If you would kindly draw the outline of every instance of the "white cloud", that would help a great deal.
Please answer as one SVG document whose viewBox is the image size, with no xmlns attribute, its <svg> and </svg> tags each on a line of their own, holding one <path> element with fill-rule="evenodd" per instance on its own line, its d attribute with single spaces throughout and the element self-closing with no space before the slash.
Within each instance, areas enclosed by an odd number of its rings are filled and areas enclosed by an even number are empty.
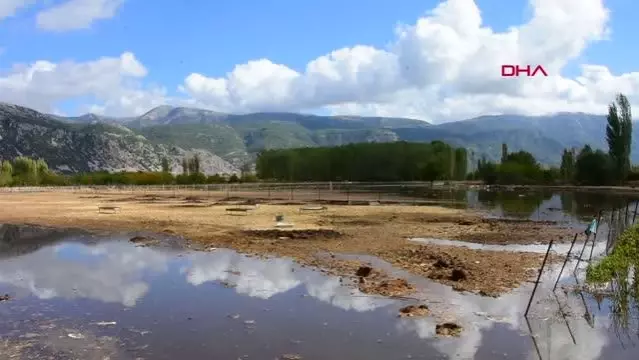
<svg viewBox="0 0 639 360">
<path fill-rule="evenodd" d="M 17 11 L 34 3 L 35 3 L 35 0 L 2 0 L 0 3 L 0 20 L 13 16 L 17 13 Z"/>
<path fill-rule="evenodd" d="M 303 71 L 297 71 L 283 64 L 277 64 L 268 59 L 259 59 L 236 65 L 233 70 L 221 77 L 198 73 L 188 74 L 178 88 L 181 98 L 168 97 L 164 88 L 142 86 L 147 71 L 130 52 L 118 58 L 105 58 L 83 63 L 70 62 L 58 64 L 42 61 L 15 67 L 4 76 L 0 75 L 0 100 L 15 102 L 42 110 L 53 110 L 61 100 L 89 95 L 96 101 L 81 107 L 78 111 L 94 110 L 109 115 L 141 114 L 154 106 L 166 103 L 188 105 L 229 112 L 326 110 L 336 114 L 350 114 L 411 117 L 434 121 L 447 121 L 487 114 L 512 113 L 537 115 L 565 111 L 604 113 L 617 92 L 624 92 L 634 105 L 639 103 L 639 72 L 615 74 L 602 64 L 581 64 L 580 76 L 568 77 L 561 73 L 569 65 L 573 66 L 589 45 L 609 38 L 609 12 L 601 0 L 530 0 L 532 17 L 525 23 L 499 33 L 482 23 L 480 10 L 474 0 L 447 0 L 411 25 L 403 25 L 395 29 L 395 40 L 384 49 L 360 45 L 339 49 L 309 61 Z M 39 15 L 39 25 L 57 29 L 86 26 L 94 19 L 112 16 L 122 0 L 70 0 Z M 501 78 L 501 64 L 541 65 L 550 73 L 548 77 Z"/>
<path fill-rule="evenodd" d="M 86 109 L 102 109 L 104 113 L 115 115 L 127 115 L 133 113 L 142 113 L 153 107 L 164 103 L 166 95 L 163 88 L 142 88 L 138 81 L 147 75 L 147 69 L 136 58 L 132 53 L 126 52 L 118 57 L 106 57 L 87 62 L 77 62 L 69 61 L 58 63 L 54 63 L 47 61 L 37 61 L 31 64 L 17 64 L 4 76 L 0 74 L 0 101 L 9 102 L 32 107 L 40 111 L 51 112 L 56 108 L 56 104 L 61 101 L 86 96 L 91 96 L 100 102 L 99 106 L 88 104 Z"/>
<path fill-rule="evenodd" d="M 583 65 L 581 76 L 575 79 L 563 77 L 560 72 L 567 64 L 578 57 L 590 43 L 607 38 L 608 11 L 600 0 L 530 0 L 534 15 L 527 23 L 498 34 L 482 23 L 480 11 L 473 0 L 447 0 L 411 26 L 400 26 L 396 31 L 396 41 L 386 49 L 358 46 L 338 50 L 309 62 L 304 72 L 299 73 L 283 65 L 264 59 L 238 66 L 223 78 L 208 77 L 195 72 L 187 77 L 182 88 L 200 104 L 222 111 L 294 110 L 327 107 L 336 113 L 418 117 L 428 119 L 453 119 L 490 113 L 524 113 L 537 114 L 561 111 L 579 111 L 602 112 L 616 92 L 623 91 L 635 102 L 639 93 L 639 73 L 614 75 L 603 65 Z M 549 73 L 548 78 L 501 78 L 500 73 L 501 64 L 542 65 Z"/>
<path fill-rule="evenodd" d="M 96 20 L 100 20 L 112 18 L 116 13 L 119 8 L 124 2 L 124 0 L 69 0 L 59 5 L 54 6 L 42 11 L 37 14 L 37 26 L 45 30 L 64 31 L 89 28 Z"/>
</svg>

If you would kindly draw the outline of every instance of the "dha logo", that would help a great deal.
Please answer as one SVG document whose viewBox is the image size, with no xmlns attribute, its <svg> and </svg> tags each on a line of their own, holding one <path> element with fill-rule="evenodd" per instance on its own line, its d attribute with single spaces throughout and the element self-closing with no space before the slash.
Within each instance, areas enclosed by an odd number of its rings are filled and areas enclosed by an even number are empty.
<svg viewBox="0 0 639 360">
<path fill-rule="evenodd" d="M 515 65 L 501 65 L 501 77 L 519 77 L 523 72 L 528 77 L 534 77 L 539 75 L 548 76 L 547 72 L 541 65 L 537 65 L 534 67 L 530 65 L 523 66 Z"/>
</svg>

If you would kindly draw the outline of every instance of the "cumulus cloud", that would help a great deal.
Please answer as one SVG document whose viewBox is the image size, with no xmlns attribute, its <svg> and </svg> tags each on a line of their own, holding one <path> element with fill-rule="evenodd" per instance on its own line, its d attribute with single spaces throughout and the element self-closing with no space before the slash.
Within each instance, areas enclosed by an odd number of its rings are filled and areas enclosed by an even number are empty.
<svg viewBox="0 0 639 360">
<path fill-rule="evenodd" d="M 76 96 L 90 96 L 96 100 L 79 110 L 90 110 L 111 115 L 138 115 L 157 105 L 164 104 L 196 106 L 224 112 L 285 111 L 306 111 L 320 109 L 339 114 L 413 117 L 436 122 L 454 120 L 486 114 L 509 113 L 539 115 L 563 111 L 603 113 L 617 92 L 624 92 L 634 104 L 639 103 L 639 72 L 616 74 L 603 64 L 576 64 L 587 47 L 596 42 L 614 38 L 607 27 L 611 17 L 602 0 L 530 0 L 531 19 L 499 33 L 484 23 L 475 0 L 446 0 L 412 23 L 395 28 L 395 39 L 385 48 L 360 45 L 339 49 L 310 60 L 302 72 L 264 58 L 237 65 L 223 76 L 203 73 L 189 73 L 177 88 L 179 97 L 169 96 L 163 87 L 143 87 L 146 71 L 127 71 L 127 62 L 138 70 L 145 69 L 133 54 L 127 53 L 118 58 L 106 58 L 84 63 L 55 64 L 45 61 L 15 67 L 0 77 L 0 100 L 17 102 L 40 109 L 55 110 L 57 102 Z M 71 0 L 39 14 L 39 24 L 54 28 L 86 26 L 93 19 L 111 17 L 123 0 Z M 543 66 L 550 76 L 501 78 L 501 64 Z M 581 67 L 579 76 L 569 77 L 563 73 L 568 65 Z M 32 80 L 30 73 L 38 74 Z M 101 76 L 90 77 L 95 72 Z"/>
<path fill-rule="evenodd" d="M 112 18 L 116 13 L 119 8 L 124 2 L 124 0 L 69 0 L 61 4 L 46 9 L 37 14 L 37 24 L 39 28 L 47 30 L 58 31 L 64 31 L 89 28 L 95 21 Z M 13 2 L 18 0 L 9 0 Z"/>
<path fill-rule="evenodd" d="M 13 16 L 17 13 L 17 11 L 34 3 L 37 0 L 2 0 L 0 3 L 0 20 Z"/>
<path fill-rule="evenodd" d="M 128 115 L 134 113 L 141 113 L 165 102 L 166 92 L 164 88 L 142 88 L 139 81 L 147 75 L 147 70 L 141 62 L 131 52 L 126 52 L 117 57 L 104 57 L 90 62 L 79 62 L 69 61 L 57 63 L 42 60 L 27 64 L 17 64 L 5 75 L 0 75 L 0 100 L 11 103 L 32 107 L 40 111 L 53 112 L 57 103 L 64 100 L 90 96 L 100 102 L 100 106 L 93 105 L 92 109 L 99 109 L 112 115 Z"/>
<path fill-rule="evenodd" d="M 59 247 L 48 247 L 23 256 L 19 261 L 11 259 L 0 262 L 0 283 L 10 284 L 41 299 L 62 298 L 72 299 L 85 298 L 107 302 L 120 303 L 125 306 L 132 307 L 148 292 L 150 286 L 141 278 L 142 271 L 165 272 L 169 255 L 143 248 L 132 248 L 128 244 L 114 243 L 104 243 L 93 248 L 81 245 L 76 248 L 90 259 L 93 264 L 89 270 L 86 262 L 75 262 L 60 257 Z"/>
<path fill-rule="evenodd" d="M 396 28 L 396 41 L 386 49 L 361 46 L 339 49 L 309 62 L 304 72 L 297 72 L 283 65 L 264 59 L 239 65 L 224 77 L 210 77 L 197 73 L 189 74 L 181 89 L 205 106 L 222 111 L 240 112 L 264 110 L 299 110 L 326 107 L 335 113 L 416 117 L 432 120 L 444 120 L 490 113 L 515 113 L 538 114 L 566 111 L 603 112 L 616 92 L 623 91 L 636 101 L 639 93 L 639 73 L 614 75 L 603 65 L 583 65 L 581 75 L 573 79 L 562 76 L 562 69 L 581 54 L 589 44 L 607 38 L 609 13 L 601 0 L 531 0 L 532 18 L 526 23 L 500 33 L 483 24 L 479 8 L 473 0 L 447 0 L 412 25 L 404 25 Z M 501 78 L 501 64 L 542 65 L 548 73 L 549 77 L 521 78 Z"/>
</svg>

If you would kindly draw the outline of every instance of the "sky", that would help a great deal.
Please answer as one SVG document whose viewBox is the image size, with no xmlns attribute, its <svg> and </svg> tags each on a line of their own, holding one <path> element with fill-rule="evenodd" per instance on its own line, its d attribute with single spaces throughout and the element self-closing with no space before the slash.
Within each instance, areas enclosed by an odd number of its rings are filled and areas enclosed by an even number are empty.
<svg viewBox="0 0 639 360">
<path fill-rule="evenodd" d="M 27 106 L 40 111 L 70 116 L 91 112 L 111 116 L 138 116 L 159 105 L 188 106 L 232 113 L 268 111 L 310 112 L 319 114 L 409 117 L 438 123 L 492 114 L 517 114 L 538 115 L 565 112 L 607 113 L 607 106 L 621 91 L 635 104 L 639 104 L 639 48 L 631 41 L 639 28 L 633 16 L 639 9 L 639 2 L 630 0 L 444 0 L 302 0 L 219 1 L 201 0 L 177 1 L 161 0 L 0 0 L 0 101 Z M 542 66 L 549 75 L 501 77 L 503 64 Z"/>
</svg>

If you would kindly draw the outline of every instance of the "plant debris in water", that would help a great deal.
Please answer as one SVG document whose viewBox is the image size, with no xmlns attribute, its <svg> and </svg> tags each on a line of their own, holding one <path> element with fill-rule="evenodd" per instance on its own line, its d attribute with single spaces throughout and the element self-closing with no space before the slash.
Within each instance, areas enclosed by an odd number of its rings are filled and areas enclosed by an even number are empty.
<svg viewBox="0 0 639 360">
<path fill-rule="evenodd" d="M 399 317 L 406 317 L 425 316 L 431 313 L 427 305 L 422 304 L 420 305 L 409 305 L 400 309 L 399 312 Z"/>
<path fill-rule="evenodd" d="M 453 246 L 442 246 L 422 245 L 404 249 L 395 250 L 379 254 L 383 258 L 413 273 L 419 274 L 441 283 L 452 286 L 455 290 L 475 292 L 487 296 L 497 296 L 518 286 L 535 274 L 535 268 L 539 267 L 543 258 L 543 254 L 495 251 L 477 250 Z"/>
<path fill-rule="evenodd" d="M 436 334 L 440 336 L 449 337 L 459 337 L 462 331 L 462 327 L 459 325 L 455 323 L 451 322 L 444 322 L 446 323 L 438 324 L 436 326 Z"/>
</svg>

